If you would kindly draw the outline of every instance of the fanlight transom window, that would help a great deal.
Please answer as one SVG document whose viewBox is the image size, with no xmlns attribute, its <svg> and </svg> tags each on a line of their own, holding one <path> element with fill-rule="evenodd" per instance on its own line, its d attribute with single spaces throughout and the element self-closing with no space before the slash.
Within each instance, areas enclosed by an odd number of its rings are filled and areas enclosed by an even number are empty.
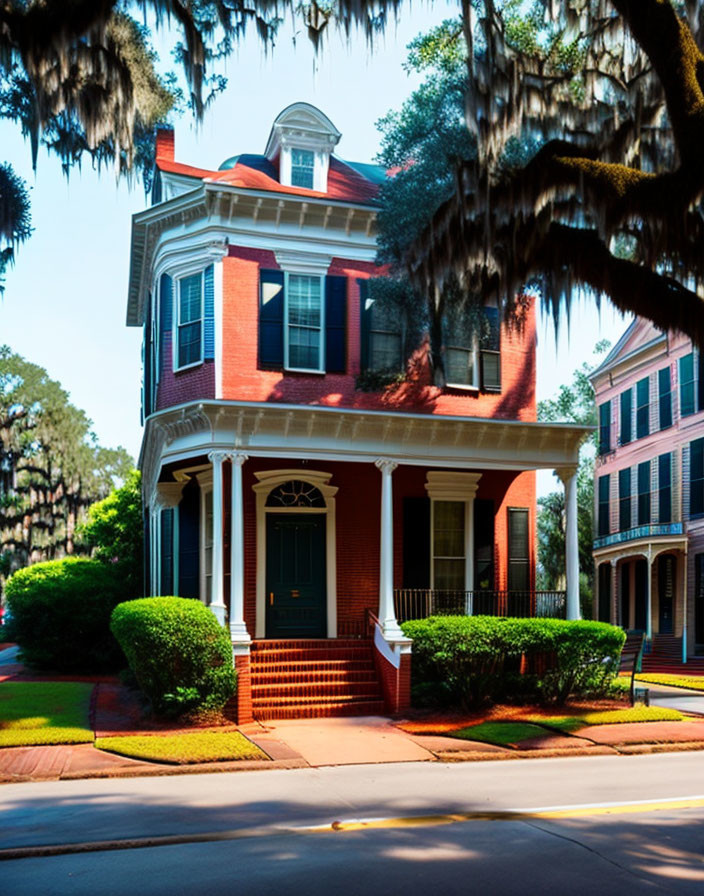
<svg viewBox="0 0 704 896">
<path fill-rule="evenodd" d="M 319 489 L 307 482 L 300 480 L 290 480 L 273 489 L 267 498 L 266 507 L 303 508 L 325 508 L 326 504 L 323 495 Z"/>
</svg>

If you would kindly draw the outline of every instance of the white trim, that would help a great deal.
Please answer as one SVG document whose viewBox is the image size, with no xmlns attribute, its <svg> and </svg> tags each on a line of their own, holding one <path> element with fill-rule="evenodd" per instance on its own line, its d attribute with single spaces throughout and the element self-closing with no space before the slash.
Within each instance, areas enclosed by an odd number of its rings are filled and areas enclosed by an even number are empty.
<svg viewBox="0 0 704 896">
<path fill-rule="evenodd" d="M 214 329 L 215 351 L 214 355 L 215 377 L 215 399 L 222 399 L 223 395 L 223 309 L 224 305 L 223 292 L 223 264 L 221 260 L 213 263 L 214 311 Z"/>
<path fill-rule="evenodd" d="M 464 590 L 470 592 L 474 590 L 474 501 L 482 473 L 468 473 L 449 471 L 428 471 L 425 488 L 431 500 L 430 533 L 430 588 L 435 589 L 435 563 L 434 538 L 435 505 L 438 501 L 464 504 L 464 559 L 465 563 Z M 470 616 L 472 607 L 467 607 L 467 612 Z"/>
<path fill-rule="evenodd" d="M 184 273 L 177 277 L 172 276 L 174 303 L 175 307 L 172 317 L 172 368 L 174 372 L 180 372 L 204 364 L 205 316 L 205 285 L 204 278 L 205 268 L 201 267 L 199 271 L 191 273 Z M 181 308 L 180 295 L 180 285 L 182 280 L 188 277 L 192 277 L 200 275 L 200 356 L 198 360 L 185 365 L 179 366 L 179 333 Z"/>
<path fill-rule="evenodd" d="M 205 561 L 206 553 L 206 494 L 212 494 L 213 488 L 213 478 L 212 467 L 209 466 L 195 476 L 200 489 L 199 526 L 199 600 L 206 606 L 210 605 L 208 598 L 206 584 L 206 565 Z M 211 600 L 212 598 L 212 580 L 211 582 Z M 213 540 L 215 534 L 213 524 Z"/>
<path fill-rule="evenodd" d="M 284 369 L 287 371 L 303 373 L 325 373 L 325 277 L 317 273 L 303 273 L 298 271 L 292 272 L 284 269 Z M 319 355 L 319 368 L 312 368 L 292 367 L 289 362 L 289 333 L 291 326 L 289 319 L 289 299 L 290 289 L 289 285 L 291 276 L 302 278 L 303 277 L 319 281 L 320 295 L 320 318 L 318 347 Z M 301 328 L 311 330 L 316 329 L 311 326 Z"/>
<path fill-rule="evenodd" d="M 326 514 L 326 588 L 327 638 L 335 638 L 337 634 L 336 505 L 335 498 L 338 488 L 329 485 L 332 474 L 304 469 L 284 469 L 254 473 L 258 481 L 252 488 L 256 496 L 256 611 L 255 638 L 266 638 L 266 513 L 309 513 Z M 325 499 L 326 508 L 266 508 L 266 501 L 271 491 L 278 486 L 295 478 L 308 483 L 319 489 Z"/>
</svg>

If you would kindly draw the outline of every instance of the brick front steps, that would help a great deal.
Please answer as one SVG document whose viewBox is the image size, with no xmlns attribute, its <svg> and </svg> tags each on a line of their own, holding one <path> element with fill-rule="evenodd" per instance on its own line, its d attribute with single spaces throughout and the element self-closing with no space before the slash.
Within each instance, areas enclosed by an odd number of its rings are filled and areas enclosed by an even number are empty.
<svg viewBox="0 0 704 896">
<path fill-rule="evenodd" d="M 384 704 L 380 685 L 374 664 L 371 641 L 347 639 L 322 639 L 318 640 L 263 640 L 252 643 L 251 658 L 252 705 L 254 719 L 263 720 L 383 714 Z"/>
<path fill-rule="evenodd" d="M 704 657 L 689 656 L 686 664 L 682 664 L 682 639 L 673 635 L 657 634 L 653 636 L 652 648 L 650 652 L 644 654 L 642 660 L 642 672 L 666 674 L 683 674 L 704 675 Z"/>
</svg>

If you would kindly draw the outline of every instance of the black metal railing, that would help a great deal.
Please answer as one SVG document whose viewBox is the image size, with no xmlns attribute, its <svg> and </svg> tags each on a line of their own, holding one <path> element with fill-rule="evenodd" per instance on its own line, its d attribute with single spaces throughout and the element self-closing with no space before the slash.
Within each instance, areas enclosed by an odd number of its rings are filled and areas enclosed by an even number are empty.
<svg viewBox="0 0 704 896">
<path fill-rule="evenodd" d="M 420 619 L 435 615 L 483 615 L 526 618 L 534 617 L 547 618 L 566 618 L 566 592 L 560 591 L 464 591 L 421 589 L 394 589 L 394 599 L 397 621 L 402 622 L 413 619 Z"/>
</svg>

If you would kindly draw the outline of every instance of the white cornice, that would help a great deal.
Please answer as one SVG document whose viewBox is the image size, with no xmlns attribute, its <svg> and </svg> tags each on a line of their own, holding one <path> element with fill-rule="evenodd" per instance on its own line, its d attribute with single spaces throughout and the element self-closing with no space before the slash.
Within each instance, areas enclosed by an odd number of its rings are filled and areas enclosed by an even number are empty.
<svg viewBox="0 0 704 896">
<path fill-rule="evenodd" d="M 580 443 L 592 431 L 592 427 L 398 412 L 370 411 L 260 402 L 211 401 L 190 403 L 153 414 L 147 419 L 140 463 L 149 490 L 158 477 L 162 465 L 194 458 L 214 450 L 243 450 L 251 457 L 270 457 L 314 460 L 323 463 L 336 460 L 374 463 L 380 458 L 387 458 L 398 463 L 469 470 L 498 469 L 518 471 L 555 468 L 577 464 Z"/>
<path fill-rule="evenodd" d="M 323 254 L 373 262 L 376 252 L 375 229 L 377 208 L 373 206 L 322 198 L 314 199 L 295 195 L 245 190 L 220 184 L 201 184 L 197 189 L 133 215 L 127 318 L 127 326 L 141 326 L 146 295 L 154 279 L 164 244 L 182 242 L 190 254 L 189 241 L 213 239 L 253 248 L 307 251 L 313 243 Z"/>
</svg>

